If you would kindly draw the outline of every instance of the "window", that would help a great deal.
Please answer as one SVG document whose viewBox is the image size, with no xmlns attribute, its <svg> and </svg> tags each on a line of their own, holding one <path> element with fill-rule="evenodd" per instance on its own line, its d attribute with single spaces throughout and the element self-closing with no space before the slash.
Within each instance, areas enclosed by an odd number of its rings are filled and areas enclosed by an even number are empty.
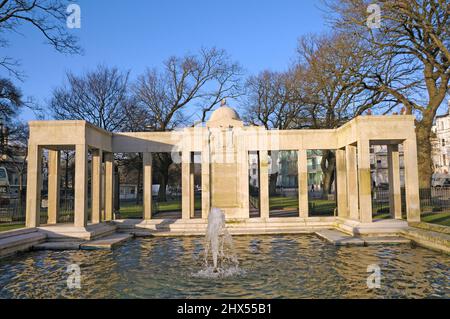
<svg viewBox="0 0 450 319">
<path fill-rule="evenodd" d="M 445 139 L 442 139 L 442 146 L 445 146 Z"/>
<path fill-rule="evenodd" d="M 446 166 L 447 165 L 446 162 L 446 156 L 444 153 L 442 157 L 443 161 L 443 165 Z"/>
</svg>

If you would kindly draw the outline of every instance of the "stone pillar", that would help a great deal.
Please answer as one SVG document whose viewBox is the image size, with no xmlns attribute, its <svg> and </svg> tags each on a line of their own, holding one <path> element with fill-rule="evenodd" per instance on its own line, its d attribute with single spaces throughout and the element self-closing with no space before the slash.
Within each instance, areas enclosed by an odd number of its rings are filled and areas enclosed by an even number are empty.
<svg viewBox="0 0 450 319">
<path fill-rule="evenodd" d="M 105 203 L 104 207 L 105 211 L 105 221 L 111 221 L 113 218 L 114 192 L 114 162 L 113 153 L 104 153 L 105 163 Z"/>
<path fill-rule="evenodd" d="M 357 166 L 357 162 L 356 145 L 347 145 L 345 149 L 346 155 L 346 179 L 347 195 L 348 213 L 348 217 L 354 220 L 359 220 L 359 208 L 358 185 Z"/>
<path fill-rule="evenodd" d="M 60 151 L 56 150 L 49 150 L 48 157 L 48 219 L 47 224 L 56 224 L 57 222 L 58 215 L 60 203 Z"/>
<path fill-rule="evenodd" d="M 143 154 L 143 220 L 150 220 L 152 217 L 152 154 L 147 152 Z"/>
<path fill-rule="evenodd" d="M 202 200 L 202 218 L 207 219 L 209 214 L 211 198 L 210 197 L 210 159 L 209 136 L 209 132 L 203 139 L 202 151 L 201 156 L 201 166 Z"/>
<path fill-rule="evenodd" d="M 250 218 L 249 187 L 249 158 L 248 151 L 244 144 L 239 142 L 237 145 L 237 162 L 238 166 L 239 178 L 238 177 L 240 188 L 241 188 L 239 197 L 241 202 L 242 203 L 240 207 L 242 214 L 241 213 L 242 218 Z"/>
<path fill-rule="evenodd" d="M 190 200 L 190 218 L 194 218 L 195 216 L 195 156 L 194 152 L 190 152 L 190 156 L 189 177 L 189 184 L 190 192 L 189 196 Z"/>
<path fill-rule="evenodd" d="M 306 219 L 309 215 L 308 190 L 308 178 L 307 155 L 307 150 L 302 149 L 298 151 L 298 183 L 299 205 L 299 216 Z"/>
<path fill-rule="evenodd" d="M 359 139 L 358 142 L 358 162 L 359 196 L 360 218 L 361 223 L 372 223 L 372 208 L 371 183 L 370 160 L 370 144 L 368 139 Z"/>
<path fill-rule="evenodd" d="M 182 219 L 190 219 L 191 214 L 190 213 L 191 204 L 190 206 L 191 199 L 190 178 L 190 167 L 191 151 L 182 151 L 182 161 L 181 165 L 182 171 L 181 177 L 182 183 L 181 188 L 182 186 Z"/>
<path fill-rule="evenodd" d="M 86 227 L 88 214 L 87 208 L 88 168 L 88 146 L 84 144 L 80 144 L 76 145 L 75 158 L 75 200 L 74 225 L 77 227 Z"/>
<path fill-rule="evenodd" d="M 387 145 L 388 172 L 389 188 L 389 193 L 390 213 L 392 218 L 398 219 L 402 219 L 401 204 L 401 196 L 400 173 L 400 166 L 398 145 Z"/>
<path fill-rule="evenodd" d="M 259 169 L 260 175 L 259 174 L 260 179 L 259 184 L 260 182 L 260 217 L 265 219 L 269 219 L 269 166 L 268 151 L 264 150 L 259 150 L 259 165 L 260 165 Z"/>
<path fill-rule="evenodd" d="M 41 190 L 42 184 L 41 174 L 42 156 L 42 148 L 39 146 L 31 143 L 28 147 L 27 170 L 27 191 L 26 214 L 26 227 L 38 227 L 40 223 Z"/>
<path fill-rule="evenodd" d="M 346 170 L 345 157 L 346 159 L 346 153 L 344 149 L 337 149 L 336 152 L 336 193 L 337 199 L 338 217 L 347 217 L 348 215 L 347 193 Z"/>
<path fill-rule="evenodd" d="M 101 199 L 102 192 L 101 188 L 102 184 L 101 182 L 102 178 L 102 150 L 97 149 L 92 152 L 92 170 L 91 168 L 92 176 L 91 182 L 92 200 L 92 207 L 91 220 L 93 224 L 101 223 L 101 211 L 102 197 Z"/>
<path fill-rule="evenodd" d="M 418 169 L 417 158 L 417 149 L 416 142 L 415 138 L 413 139 L 408 139 L 403 142 L 404 160 L 405 178 L 406 204 L 407 218 L 408 222 L 420 222 L 421 216 L 419 189 Z"/>
</svg>

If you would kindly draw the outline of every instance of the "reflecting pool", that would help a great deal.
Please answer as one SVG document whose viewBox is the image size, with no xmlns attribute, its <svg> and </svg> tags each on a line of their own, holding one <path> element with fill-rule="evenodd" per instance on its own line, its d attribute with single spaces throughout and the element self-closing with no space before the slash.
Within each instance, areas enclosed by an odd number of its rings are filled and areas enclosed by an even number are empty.
<svg viewBox="0 0 450 319">
<path fill-rule="evenodd" d="M 203 275 L 202 270 L 204 263 L 203 253 L 204 237 L 149 238 L 132 240 L 112 251 L 41 251 L 29 252 L 0 260 L 0 298 L 360 298 L 450 298 L 450 256 L 422 248 L 405 245 L 358 247 L 336 247 L 325 242 L 313 235 L 281 235 L 277 236 L 233 236 L 235 253 L 239 261 L 239 268 L 214 276 Z M 78 264 L 81 272 L 81 289 L 69 289 L 67 285 L 67 267 L 72 264 Z M 381 271 L 380 288 L 368 289 L 367 279 L 372 273 L 367 271 L 369 265 L 378 265 Z"/>
</svg>

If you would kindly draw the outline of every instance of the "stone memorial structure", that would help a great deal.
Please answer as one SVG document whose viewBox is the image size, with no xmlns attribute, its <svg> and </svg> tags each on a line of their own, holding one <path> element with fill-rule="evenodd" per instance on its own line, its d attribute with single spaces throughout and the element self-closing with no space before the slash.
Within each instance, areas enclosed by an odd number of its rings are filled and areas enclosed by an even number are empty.
<svg viewBox="0 0 450 319">
<path fill-rule="evenodd" d="M 370 163 L 370 145 L 388 145 L 390 206 L 392 219 L 402 219 L 398 145 L 402 144 L 404 153 L 406 208 L 407 222 L 420 221 L 420 212 L 416 141 L 414 117 L 410 115 L 372 116 L 360 116 L 335 129 L 309 130 L 267 130 L 263 127 L 245 126 L 237 112 L 224 104 L 214 111 L 205 125 L 190 127 L 170 132 L 127 132 L 111 133 L 84 121 L 33 121 L 29 123 L 30 130 L 28 160 L 26 227 L 39 227 L 42 179 L 41 162 L 44 149 L 48 149 L 48 225 L 56 224 L 59 210 L 60 152 L 66 149 L 75 150 L 75 172 L 74 227 L 81 228 L 113 219 L 113 192 L 114 153 L 139 152 L 143 154 L 143 221 L 152 220 L 152 152 L 171 152 L 175 161 L 181 162 L 182 204 L 182 221 L 189 221 L 194 215 L 193 157 L 195 153 L 201 157 L 201 219 L 206 220 L 211 206 L 223 209 L 227 220 L 249 220 L 249 152 L 257 153 L 259 160 L 259 202 L 260 215 L 256 220 L 270 224 L 269 209 L 269 179 L 268 152 L 278 150 L 288 150 L 297 152 L 298 166 L 298 188 L 299 216 L 290 221 L 304 226 L 318 218 L 308 216 L 307 149 L 331 149 L 336 151 L 336 186 L 337 216 L 328 217 L 328 222 L 338 219 L 364 224 L 372 224 L 372 209 Z M 88 221 L 88 152 L 92 153 L 91 186 L 91 219 Z"/>
</svg>

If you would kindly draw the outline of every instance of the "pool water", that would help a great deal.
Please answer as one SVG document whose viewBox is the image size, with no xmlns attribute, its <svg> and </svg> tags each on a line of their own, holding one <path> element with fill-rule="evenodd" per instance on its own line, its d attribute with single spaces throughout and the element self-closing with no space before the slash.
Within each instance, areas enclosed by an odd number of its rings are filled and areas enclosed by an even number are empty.
<svg viewBox="0 0 450 319">
<path fill-rule="evenodd" d="M 38 251 L 25 253 L 0 260 L 0 298 L 450 298 L 450 256 L 411 245 L 355 247 L 335 247 L 312 235 L 281 235 L 277 236 L 233 236 L 235 252 L 239 260 L 239 267 L 215 276 L 205 275 L 203 269 L 203 237 L 152 238 L 131 240 L 113 251 Z M 67 285 L 67 267 L 72 264 L 78 264 L 81 272 L 81 289 L 70 289 Z M 381 272 L 380 287 L 370 289 L 367 285 L 367 277 L 374 273 L 366 271 L 369 265 L 377 265 Z"/>
</svg>

